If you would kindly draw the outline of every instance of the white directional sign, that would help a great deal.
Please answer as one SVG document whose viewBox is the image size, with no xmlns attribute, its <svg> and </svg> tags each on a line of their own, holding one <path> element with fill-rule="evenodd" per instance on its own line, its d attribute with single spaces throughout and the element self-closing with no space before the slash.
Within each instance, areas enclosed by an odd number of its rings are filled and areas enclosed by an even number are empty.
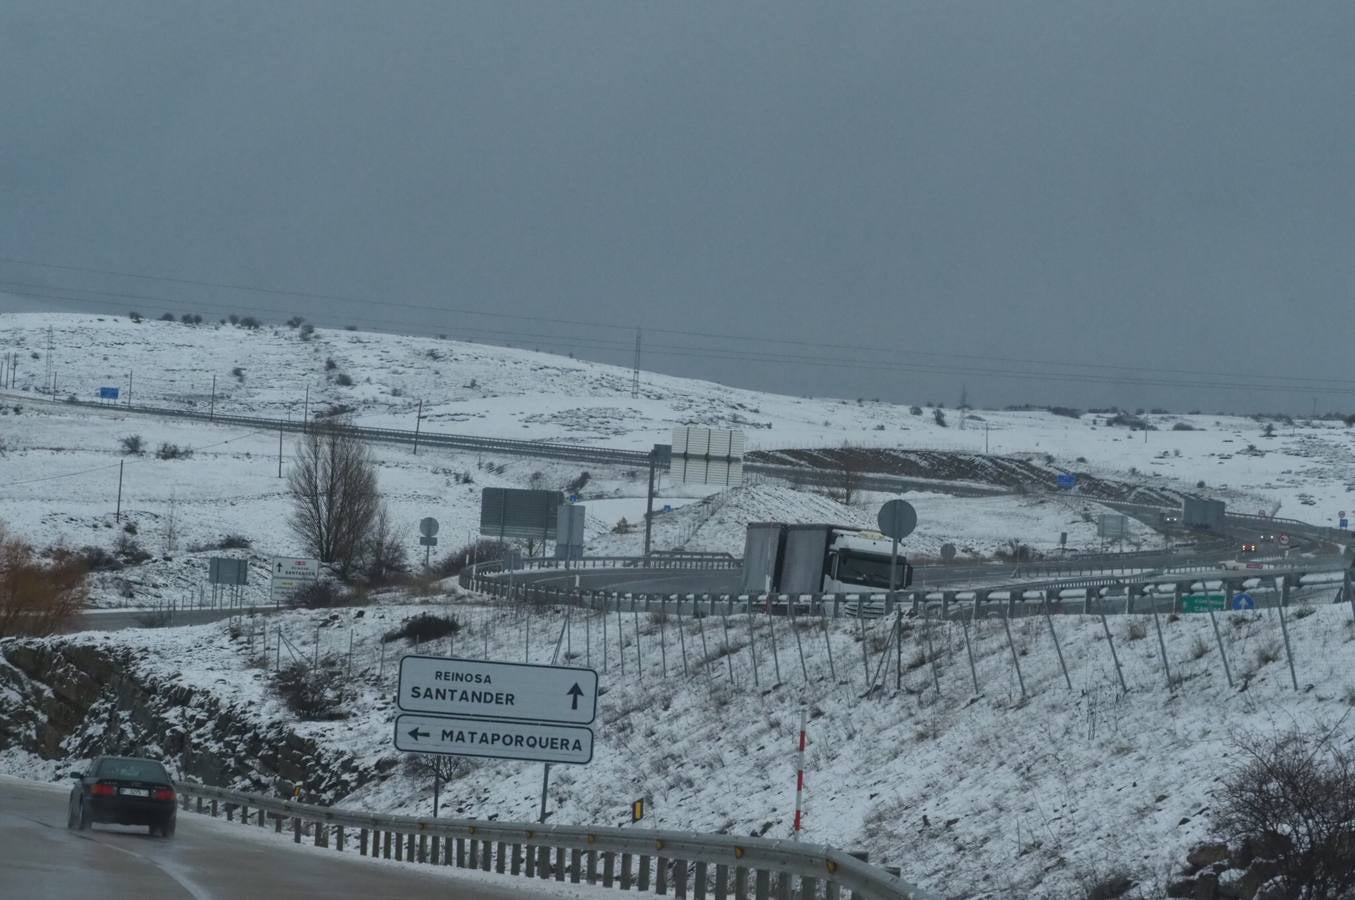
<svg viewBox="0 0 1355 900">
<path fill-rule="evenodd" d="M 593 734 L 590 728 L 579 726 L 524 722 L 512 722 L 480 718 L 401 714 L 396 717 L 395 746 L 400 751 L 483 757 L 566 764 L 588 764 L 593 755 Z"/>
<path fill-rule="evenodd" d="M 585 725 L 596 718 L 598 674 L 592 669 L 410 655 L 401 658 L 397 702 L 400 711 L 441 716 L 477 716 L 495 719 Z"/>
<path fill-rule="evenodd" d="M 272 557 L 271 566 L 270 601 L 277 602 L 285 600 L 298 589 L 314 583 L 318 580 L 320 562 L 315 559 L 284 557 Z"/>
</svg>

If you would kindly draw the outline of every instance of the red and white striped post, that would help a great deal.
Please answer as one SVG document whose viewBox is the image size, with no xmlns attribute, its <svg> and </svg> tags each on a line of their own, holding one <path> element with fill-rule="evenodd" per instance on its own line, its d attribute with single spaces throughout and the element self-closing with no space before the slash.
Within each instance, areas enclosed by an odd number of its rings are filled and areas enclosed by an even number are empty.
<svg viewBox="0 0 1355 900">
<path fill-rule="evenodd" d="M 805 784 L 804 771 L 804 756 L 806 744 L 806 712 L 803 708 L 801 711 L 798 748 L 796 798 L 794 819 L 793 840 L 798 841 L 802 827 L 802 796 Z"/>
</svg>

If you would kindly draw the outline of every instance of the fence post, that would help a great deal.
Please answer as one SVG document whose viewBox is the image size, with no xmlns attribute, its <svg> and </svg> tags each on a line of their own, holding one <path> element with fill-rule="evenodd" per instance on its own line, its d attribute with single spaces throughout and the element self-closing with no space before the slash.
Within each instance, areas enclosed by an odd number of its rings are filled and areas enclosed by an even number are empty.
<svg viewBox="0 0 1355 900">
<path fill-rule="evenodd" d="M 1172 688 L 1172 682 L 1168 658 L 1165 646 L 1165 641 L 1155 600 L 1153 597 L 1153 602 L 1150 602 L 1161 654 L 1169 692 Z M 1132 592 L 1127 588 L 1127 595 Z"/>
<path fill-rule="evenodd" d="M 1122 693 L 1127 693 L 1127 688 L 1114 644 L 1112 635 L 1108 625 L 1107 617 L 1104 611 L 1102 611 L 1100 617 L 1116 671 L 1118 680 L 1121 687 Z"/>
<path fill-rule="evenodd" d="M 1026 699 L 1026 691 L 1023 676 L 1020 669 L 1018 656 L 1011 633 L 1009 623 L 1009 612 L 1003 616 L 1003 623 L 1010 650 L 1021 691 L 1022 701 Z M 1010 595 L 1009 597 L 1009 608 L 1010 606 Z"/>
<path fill-rule="evenodd" d="M 1295 691 L 1299 690 L 1296 674 L 1295 665 L 1286 622 L 1285 609 L 1288 603 L 1290 590 L 1288 576 L 1280 576 L 1281 588 L 1281 598 L 1279 606 L 1279 614 L 1288 665 L 1291 673 L 1291 680 Z"/>
<path fill-rule="evenodd" d="M 1071 681 L 1061 649 L 1060 642 L 1049 611 L 1050 602 L 1049 597 L 1050 591 L 1045 591 L 1044 596 L 1043 611 L 1056 651 L 1057 656 L 1068 688 L 1072 692 Z"/>
</svg>

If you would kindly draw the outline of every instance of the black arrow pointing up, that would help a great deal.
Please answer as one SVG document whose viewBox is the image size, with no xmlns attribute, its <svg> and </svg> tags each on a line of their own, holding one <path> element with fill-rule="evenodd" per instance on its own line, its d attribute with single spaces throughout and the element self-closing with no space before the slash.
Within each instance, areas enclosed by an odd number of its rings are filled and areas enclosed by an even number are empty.
<svg viewBox="0 0 1355 900">
<path fill-rule="evenodd" d="M 584 693 L 577 682 L 567 692 L 567 695 L 572 697 L 572 710 L 577 710 L 579 699 Z"/>
<path fill-rule="evenodd" d="M 420 731 L 417 726 L 408 732 L 409 736 L 415 740 L 419 740 L 421 738 L 430 736 L 430 733 L 426 731 Z"/>
</svg>

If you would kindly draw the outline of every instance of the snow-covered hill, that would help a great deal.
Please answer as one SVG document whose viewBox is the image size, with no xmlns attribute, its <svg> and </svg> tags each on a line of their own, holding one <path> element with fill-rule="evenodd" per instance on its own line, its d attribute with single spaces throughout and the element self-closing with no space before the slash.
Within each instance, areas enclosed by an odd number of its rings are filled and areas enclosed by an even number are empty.
<svg viewBox="0 0 1355 900">
<path fill-rule="evenodd" d="M 274 735 L 279 722 L 337 755 L 352 754 L 367 776 L 357 792 L 333 798 L 353 807 L 430 814 L 431 783 L 391 748 L 396 655 L 403 651 L 549 663 L 554 657 L 603 671 L 595 760 L 585 767 L 555 767 L 551 779 L 552 822 L 623 825 L 633 797 L 651 797 L 649 825 L 788 838 L 794 805 L 795 745 L 801 709 L 809 712 L 805 838 L 871 852 L 872 859 L 902 866 L 905 877 L 954 898 L 1086 898 L 1090 886 L 1116 872 L 1137 880 L 1136 898 L 1157 898 L 1188 846 L 1207 835 L 1217 779 L 1237 765 L 1235 736 L 1341 720 L 1355 701 L 1355 632 L 1348 605 L 1330 605 L 1330 591 L 1291 612 L 1289 627 L 1301 691 L 1292 690 L 1275 612 L 1222 616 L 1223 641 L 1239 688 L 1229 690 L 1207 616 L 1163 618 L 1173 688 L 1168 690 L 1150 617 L 1113 618 L 1112 629 L 1130 692 L 1122 696 L 1099 619 L 1069 616 L 1054 619 L 1073 687 L 1066 687 L 1048 629 L 1038 616 L 1012 623 L 1027 698 L 1022 697 L 1001 621 L 981 621 L 971 629 L 980 693 L 975 697 L 959 623 L 931 624 L 936 682 L 927 662 L 928 630 L 920 621 L 906 623 L 901 691 L 890 672 L 884 692 L 865 698 L 863 666 L 879 666 L 889 625 L 838 620 L 824 632 L 818 621 L 735 617 L 697 620 L 570 611 L 495 609 L 466 600 L 434 602 L 464 625 L 461 633 L 419 646 L 380 643 L 380 636 L 431 606 L 407 601 L 357 611 L 294 612 L 267 619 L 267 651 L 259 622 L 76 636 L 45 641 L 86 659 L 89 648 L 126 654 L 131 679 L 143 685 L 182 685 L 211 693 L 232 715 Z M 540 766 L 459 758 L 443 792 L 444 814 L 531 821 L 539 798 Z M 297 723 L 270 685 L 269 661 L 332 655 L 334 676 L 354 692 L 340 721 Z M 109 734 L 157 756 L 165 736 L 139 713 L 118 709 L 119 689 L 111 684 L 62 745 L 75 758 L 99 751 Z M 194 752 L 238 760 L 246 745 L 193 721 L 194 710 L 170 711 L 172 728 L 195 729 Z M 55 779 L 71 765 L 12 749 L 0 754 L 0 771 Z M 288 785 L 246 778 L 241 786 L 284 791 Z M 277 651 L 277 628 L 291 643 Z"/>
</svg>

